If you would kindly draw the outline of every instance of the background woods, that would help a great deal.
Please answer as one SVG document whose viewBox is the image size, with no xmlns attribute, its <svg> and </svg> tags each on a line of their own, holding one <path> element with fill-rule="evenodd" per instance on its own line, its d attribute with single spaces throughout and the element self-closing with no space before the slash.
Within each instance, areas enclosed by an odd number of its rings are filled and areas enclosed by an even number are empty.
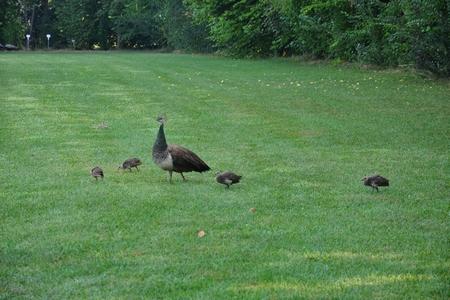
<svg viewBox="0 0 450 300">
<path fill-rule="evenodd" d="M 412 65 L 445 76 L 450 75 L 449 40 L 449 5 L 447 0 L 277 0 L 84 0 L 23 0 L 19 1 L 5 0 L 0 3 L 0 43 L 12 43 L 21 46 L 25 45 L 25 34 L 30 33 L 31 48 L 45 48 L 47 42 L 45 34 L 52 33 L 51 48 L 102 49 L 118 48 L 129 49 L 156 49 L 165 48 L 198 52 L 218 51 L 227 55 L 242 57 L 255 57 L 299 55 L 312 58 L 323 58 L 374 64 L 384 66 Z"/>
</svg>

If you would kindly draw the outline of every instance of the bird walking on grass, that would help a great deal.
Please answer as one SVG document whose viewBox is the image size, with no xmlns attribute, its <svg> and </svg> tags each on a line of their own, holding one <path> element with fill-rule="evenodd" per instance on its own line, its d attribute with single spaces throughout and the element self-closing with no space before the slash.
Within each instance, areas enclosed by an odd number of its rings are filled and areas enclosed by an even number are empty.
<svg viewBox="0 0 450 300">
<path fill-rule="evenodd" d="M 367 176 L 363 178 L 362 179 L 364 185 L 372 187 L 372 190 L 376 190 L 378 193 L 378 187 L 385 187 L 389 186 L 389 180 L 379 175 L 375 175 L 371 176 Z"/>
<path fill-rule="evenodd" d="M 117 168 L 125 170 L 127 169 L 131 172 L 133 167 L 134 168 L 139 171 L 138 166 L 140 166 L 142 163 L 140 159 L 138 158 L 132 158 L 125 160 L 122 164 L 122 165 Z"/>
<path fill-rule="evenodd" d="M 227 172 L 218 172 L 216 175 L 216 180 L 218 183 L 226 185 L 227 188 L 234 184 L 239 183 L 242 176 L 236 174 L 230 171 L 225 171 Z"/>
<path fill-rule="evenodd" d="M 97 166 L 95 167 L 91 170 L 91 174 L 96 180 L 97 182 L 99 176 L 102 180 L 104 178 L 104 174 L 103 170 L 99 167 Z"/>
<path fill-rule="evenodd" d="M 186 180 L 183 173 L 195 171 L 196 172 L 204 172 L 210 170 L 210 167 L 192 151 L 179 145 L 172 144 L 168 145 L 166 141 L 164 130 L 165 117 L 160 116 L 156 119 L 160 124 L 159 130 L 152 150 L 152 156 L 154 163 L 164 170 L 169 172 L 169 182 L 172 183 L 172 172 L 180 173 L 184 181 Z"/>
</svg>

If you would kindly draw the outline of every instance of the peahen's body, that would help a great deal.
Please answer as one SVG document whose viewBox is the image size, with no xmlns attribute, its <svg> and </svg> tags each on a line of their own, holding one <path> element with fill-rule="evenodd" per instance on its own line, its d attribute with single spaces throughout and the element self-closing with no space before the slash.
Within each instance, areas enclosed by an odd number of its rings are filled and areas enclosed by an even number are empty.
<svg viewBox="0 0 450 300">
<path fill-rule="evenodd" d="M 378 193 L 378 187 L 387 186 L 389 186 L 389 180 L 379 175 L 374 175 L 372 176 L 364 177 L 362 180 L 365 186 L 369 186 L 372 187 L 372 191 L 374 188 Z"/>
<path fill-rule="evenodd" d="M 173 144 L 169 145 L 167 144 L 164 131 L 164 122 L 165 120 L 162 116 L 157 119 L 161 124 L 153 147 L 152 154 L 153 160 L 160 168 L 169 172 L 170 178 L 170 182 L 172 182 L 172 172 L 180 173 L 183 179 L 186 180 L 183 174 L 185 172 L 202 172 L 210 170 L 209 166 L 193 152 L 181 146 Z"/>
<path fill-rule="evenodd" d="M 122 170 L 129 169 L 130 173 L 132 170 L 132 168 L 136 168 L 139 172 L 138 166 L 142 164 L 141 160 L 138 158 L 132 158 L 125 160 L 122 165 L 123 166 L 119 166 L 119 169 L 124 169 Z"/>
</svg>

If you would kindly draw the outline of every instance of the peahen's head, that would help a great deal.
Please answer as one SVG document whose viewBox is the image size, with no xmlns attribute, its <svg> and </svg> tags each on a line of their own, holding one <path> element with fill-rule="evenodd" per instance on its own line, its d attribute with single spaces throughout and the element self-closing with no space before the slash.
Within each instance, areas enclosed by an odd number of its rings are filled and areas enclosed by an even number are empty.
<svg viewBox="0 0 450 300">
<path fill-rule="evenodd" d="M 367 176 L 364 177 L 360 180 L 364 182 L 362 183 L 365 185 L 370 185 L 369 182 L 369 177 Z"/>
<path fill-rule="evenodd" d="M 165 115 L 162 115 L 158 116 L 156 120 L 161 124 L 164 124 L 165 123 L 167 119 Z"/>
</svg>

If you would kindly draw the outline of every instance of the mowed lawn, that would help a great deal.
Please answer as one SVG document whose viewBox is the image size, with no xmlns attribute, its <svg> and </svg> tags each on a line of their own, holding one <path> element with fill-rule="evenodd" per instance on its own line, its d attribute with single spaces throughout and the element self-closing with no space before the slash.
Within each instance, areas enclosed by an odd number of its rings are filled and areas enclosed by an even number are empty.
<svg viewBox="0 0 450 300">
<path fill-rule="evenodd" d="M 449 295 L 450 268 L 449 247 L 449 188 L 450 86 L 448 82 L 428 80 L 404 72 L 365 70 L 352 67 L 302 63 L 291 60 L 238 60 L 209 56 L 131 52 L 59 52 L 27 53 L 0 53 L 0 298 L 100 299 L 173 298 L 219 299 L 350 298 L 448 299 Z M 167 115 L 166 134 L 168 142 L 187 146 L 207 162 L 212 170 L 207 173 L 186 173 L 187 183 L 176 173 L 173 184 L 168 183 L 168 174 L 152 164 L 151 150 L 158 128 L 156 117 L 163 113 Z M 391 186 L 377 193 L 362 185 L 361 178 L 378 172 L 391 180 Z M 215 182 L 214 175 L 217 170 L 231 170 L 244 176 L 242 182 L 227 189 Z M 144 162 L 140 172 L 122 172 L 116 168 L 128 157 L 140 157 Z M 89 173 L 96 164 L 105 170 L 105 179 L 96 183 Z M 205 230 L 206 236 L 198 238 L 198 230 Z"/>
</svg>

